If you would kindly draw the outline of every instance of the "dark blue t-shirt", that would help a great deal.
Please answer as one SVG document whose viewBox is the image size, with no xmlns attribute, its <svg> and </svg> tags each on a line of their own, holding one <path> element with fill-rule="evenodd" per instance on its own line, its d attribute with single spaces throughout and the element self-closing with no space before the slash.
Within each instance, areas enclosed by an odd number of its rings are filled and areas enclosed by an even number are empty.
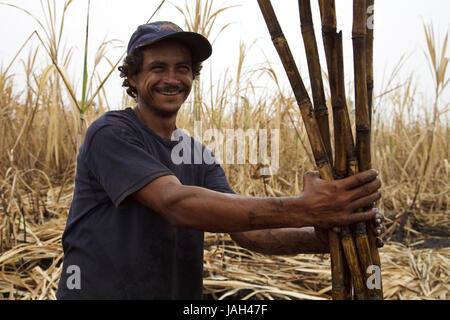
<svg viewBox="0 0 450 320">
<path fill-rule="evenodd" d="M 88 129 L 77 159 L 74 194 L 62 240 L 64 253 L 64 262 L 57 294 L 57 299 L 200 299 L 202 294 L 203 252 L 204 232 L 174 227 L 161 216 L 128 196 L 163 175 L 175 175 L 183 185 L 194 185 L 221 192 L 233 193 L 219 164 L 207 160 L 198 165 L 194 161 L 179 161 L 184 151 L 179 151 L 180 141 L 192 141 L 192 160 L 197 147 L 204 151 L 205 147 L 184 134 L 176 141 L 160 137 L 139 121 L 130 107 L 125 110 L 107 112 L 93 123 Z"/>
</svg>

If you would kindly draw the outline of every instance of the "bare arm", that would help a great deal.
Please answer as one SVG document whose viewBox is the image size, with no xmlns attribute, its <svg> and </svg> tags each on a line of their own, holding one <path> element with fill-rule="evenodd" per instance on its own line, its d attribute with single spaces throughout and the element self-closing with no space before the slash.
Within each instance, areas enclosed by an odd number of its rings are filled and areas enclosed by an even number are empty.
<svg viewBox="0 0 450 320">
<path fill-rule="evenodd" d="M 294 255 L 304 253 L 329 253 L 329 245 L 326 237 L 321 237 L 321 235 L 315 232 L 315 228 L 311 227 L 306 227 L 304 228 L 292 228 L 272 229 L 233 233 L 230 234 L 233 240 L 243 247 L 263 254 L 276 255 Z"/>
<path fill-rule="evenodd" d="M 198 187 L 182 185 L 175 176 L 166 176 L 158 178 L 132 195 L 138 201 L 151 208 L 175 226 L 213 232 L 236 232 L 274 228 L 301 228 L 309 226 L 328 228 L 337 225 L 345 225 L 370 219 L 376 214 L 375 209 L 359 213 L 353 213 L 356 209 L 367 206 L 380 198 L 378 190 L 381 184 L 377 177 L 377 171 L 370 170 L 348 178 L 336 181 L 327 181 L 319 179 L 318 175 L 314 173 L 305 175 L 304 191 L 299 197 L 271 198 L 264 198 L 246 197 L 238 195 L 225 194 Z"/>
<path fill-rule="evenodd" d="M 329 253 L 328 230 L 311 227 L 293 228 L 271 229 L 242 232 L 230 233 L 233 240 L 243 247 L 263 254 L 276 255 L 292 255 L 310 253 Z M 373 231 L 376 238 L 376 244 L 378 248 L 383 247 L 384 243 L 381 235 L 384 231 L 384 215 L 379 211 L 375 216 L 372 222 L 375 227 Z M 339 228 L 334 228 L 338 231 Z"/>
</svg>

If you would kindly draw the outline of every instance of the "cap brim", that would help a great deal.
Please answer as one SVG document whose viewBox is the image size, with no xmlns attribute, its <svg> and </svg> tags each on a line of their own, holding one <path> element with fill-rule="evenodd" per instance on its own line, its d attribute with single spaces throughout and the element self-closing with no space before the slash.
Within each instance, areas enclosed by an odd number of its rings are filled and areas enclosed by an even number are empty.
<svg viewBox="0 0 450 320">
<path fill-rule="evenodd" d="M 212 52 L 212 47 L 209 41 L 205 37 L 198 33 L 190 32 L 182 31 L 184 32 L 176 32 L 148 42 L 145 42 L 136 47 L 135 49 L 141 47 L 147 46 L 158 42 L 163 40 L 170 39 L 175 39 L 179 40 L 189 47 L 191 51 L 192 55 L 192 59 L 197 62 L 201 62 L 207 59 L 211 56 Z"/>
</svg>

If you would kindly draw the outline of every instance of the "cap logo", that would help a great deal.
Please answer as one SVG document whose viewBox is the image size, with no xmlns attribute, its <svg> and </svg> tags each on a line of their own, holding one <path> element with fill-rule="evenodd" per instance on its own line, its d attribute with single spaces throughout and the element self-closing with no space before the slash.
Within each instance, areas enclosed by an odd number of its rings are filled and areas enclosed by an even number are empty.
<svg viewBox="0 0 450 320">
<path fill-rule="evenodd" d="M 179 27 L 176 25 L 172 23 L 166 22 L 163 23 L 159 25 L 156 25 L 155 27 L 158 32 L 161 31 L 167 30 L 167 31 L 171 30 L 177 32 L 182 32 L 183 30 Z"/>
</svg>

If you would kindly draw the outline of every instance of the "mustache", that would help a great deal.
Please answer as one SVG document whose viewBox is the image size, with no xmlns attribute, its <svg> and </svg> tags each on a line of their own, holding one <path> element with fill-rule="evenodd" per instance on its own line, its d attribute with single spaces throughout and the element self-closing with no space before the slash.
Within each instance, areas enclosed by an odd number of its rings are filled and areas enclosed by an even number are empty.
<svg viewBox="0 0 450 320">
<path fill-rule="evenodd" d="M 154 87 L 154 90 L 163 91 L 186 91 L 186 87 L 185 86 L 175 85 L 163 85 L 165 86 L 160 86 Z"/>
</svg>

